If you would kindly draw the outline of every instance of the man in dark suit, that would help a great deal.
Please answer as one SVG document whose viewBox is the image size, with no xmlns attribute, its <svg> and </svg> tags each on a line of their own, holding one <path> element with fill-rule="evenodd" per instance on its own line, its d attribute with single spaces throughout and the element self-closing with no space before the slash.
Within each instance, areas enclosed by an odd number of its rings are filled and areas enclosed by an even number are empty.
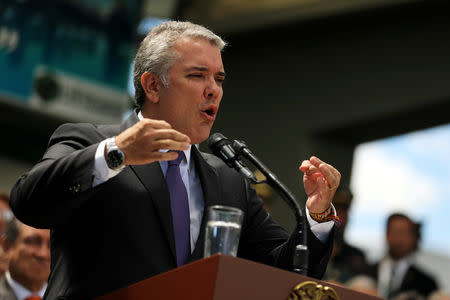
<svg viewBox="0 0 450 300">
<path fill-rule="evenodd" d="M 152 29 L 143 41 L 136 55 L 134 76 L 136 111 L 119 126 L 97 126 L 90 124 L 65 124 L 58 128 L 51 137 L 47 151 L 41 161 L 19 179 L 11 193 L 11 206 L 16 215 L 26 223 L 38 227 L 51 228 L 51 242 L 52 265 L 46 299 L 90 299 L 153 276 L 202 257 L 205 225 L 204 210 L 211 205 L 218 204 L 239 207 L 244 213 L 238 256 L 290 270 L 295 235 L 290 236 L 264 211 L 262 202 L 243 177 L 214 156 L 199 152 L 194 145 L 207 139 L 219 108 L 225 72 L 222 64 L 221 51 L 225 44 L 221 38 L 205 28 L 188 22 L 166 22 Z M 302 162 L 303 181 L 308 198 L 307 202 L 308 216 L 309 275 L 319 277 L 323 274 L 331 249 L 329 234 L 333 227 L 331 201 L 340 180 L 340 174 L 335 168 L 314 156 Z M 179 168 L 177 175 L 183 183 L 175 188 L 168 178 L 175 162 Z"/>
<path fill-rule="evenodd" d="M 434 278 L 422 270 L 414 263 L 414 254 L 418 248 L 420 240 L 420 224 L 416 223 L 403 213 L 394 213 L 388 217 L 386 229 L 386 238 L 388 249 L 387 255 L 378 263 L 370 267 L 369 272 L 377 281 L 379 294 L 385 298 L 392 299 L 403 293 L 411 292 L 426 297 L 438 288 L 437 284 Z"/>
</svg>

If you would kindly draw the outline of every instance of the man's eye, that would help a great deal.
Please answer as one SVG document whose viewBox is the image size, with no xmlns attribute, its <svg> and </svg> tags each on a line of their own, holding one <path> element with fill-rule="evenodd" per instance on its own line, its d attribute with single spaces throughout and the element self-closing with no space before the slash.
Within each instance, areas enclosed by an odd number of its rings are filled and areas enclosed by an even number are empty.
<svg viewBox="0 0 450 300">
<path fill-rule="evenodd" d="M 193 77 L 197 77 L 199 78 L 203 77 L 203 74 L 191 74 L 188 76 Z"/>
<path fill-rule="evenodd" d="M 32 237 L 28 237 L 30 238 L 25 238 L 23 241 L 25 244 L 33 246 L 38 245 L 42 242 L 41 241 L 39 238 Z"/>
</svg>

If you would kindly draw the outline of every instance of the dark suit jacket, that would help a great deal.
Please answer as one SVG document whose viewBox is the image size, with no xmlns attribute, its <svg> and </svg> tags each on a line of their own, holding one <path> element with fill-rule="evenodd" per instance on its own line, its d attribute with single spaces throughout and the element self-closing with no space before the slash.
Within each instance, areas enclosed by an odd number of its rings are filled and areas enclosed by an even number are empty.
<svg viewBox="0 0 450 300">
<path fill-rule="evenodd" d="M 408 269 L 399 288 L 391 293 L 393 297 L 403 292 L 413 291 L 425 297 L 427 297 L 434 291 L 438 289 L 438 286 L 434 278 L 424 272 L 414 265 L 411 265 Z M 378 272 L 379 264 L 374 264 L 369 270 L 369 275 L 378 281 Z"/>
<path fill-rule="evenodd" d="M 12 288 L 9 284 L 5 277 L 2 277 L 0 280 L 0 300 L 17 300 L 17 298 Z"/>
<path fill-rule="evenodd" d="M 89 124 L 65 124 L 58 128 L 51 137 L 48 148 L 43 158 L 30 171 L 19 178 L 11 193 L 11 207 L 18 218 L 32 226 L 51 229 L 51 271 L 46 295 L 46 299 L 89 299 L 142 280 L 176 267 L 175 248 L 169 194 L 164 177 L 158 162 L 152 164 L 126 167 L 121 173 L 102 184 L 92 188 L 92 174 L 95 152 L 99 143 L 106 138 L 116 135 L 139 121 L 135 112 L 119 126 L 97 126 Z M 283 268 L 290 269 L 293 241 L 282 227 L 276 224 L 263 208 L 263 203 L 241 175 L 214 156 L 200 152 L 192 146 L 192 156 L 202 184 L 206 209 L 209 205 L 220 204 L 241 208 L 245 213 L 238 252 L 238 256 Z M 331 249 L 331 240 L 324 246 L 309 230 L 310 264 L 309 275 L 319 277 L 324 273 Z M 205 224 L 203 220 L 198 240 L 190 261 L 202 258 Z"/>
</svg>

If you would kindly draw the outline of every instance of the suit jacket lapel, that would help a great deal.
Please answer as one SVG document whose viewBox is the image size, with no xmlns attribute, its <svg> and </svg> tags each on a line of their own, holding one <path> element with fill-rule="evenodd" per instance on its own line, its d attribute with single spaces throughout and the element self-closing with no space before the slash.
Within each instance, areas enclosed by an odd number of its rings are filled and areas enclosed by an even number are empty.
<svg viewBox="0 0 450 300">
<path fill-rule="evenodd" d="M 165 233 L 171 251 L 173 255 L 174 261 L 176 264 L 175 239 L 174 234 L 169 191 L 163 174 L 160 166 L 158 162 L 155 162 L 150 164 L 131 166 L 131 168 L 136 174 L 139 179 L 149 192 L 149 197 L 154 203 Z"/>
<path fill-rule="evenodd" d="M 194 161 L 197 173 L 200 179 L 203 192 L 204 200 L 204 209 L 199 236 L 192 254 L 190 260 L 191 261 L 202 258 L 203 256 L 204 238 L 206 226 L 207 216 L 207 209 L 209 206 L 219 204 L 221 201 L 221 187 L 219 183 L 219 178 L 217 173 L 206 161 L 202 156 L 198 149 L 194 145 L 191 151 Z"/>
<path fill-rule="evenodd" d="M 154 203 L 167 239 L 170 249 L 173 255 L 175 266 L 176 264 L 175 239 L 174 234 L 172 216 L 170 204 L 170 197 L 167 185 L 159 163 L 157 162 L 145 165 L 135 165 L 130 167 L 135 173 L 139 179 L 146 188 L 149 194 L 149 201 L 153 201 Z M 121 131 L 125 130 L 138 122 L 137 111 L 134 111 L 121 125 Z"/>
<path fill-rule="evenodd" d="M 5 277 L 4 277 L 0 279 L 0 294 L 1 292 L 0 298 L 2 299 L 6 299 L 17 300 L 17 297 L 14 291 L 7 281 Z"/>
<path fill-rule="evenodd" d="M 400 285 L 397 290 L 405 290 L 414 286 L 415 271 L 414 270 L 412 266 L 413 265 L 410 265 L 407 270 Z"/>
</svg>

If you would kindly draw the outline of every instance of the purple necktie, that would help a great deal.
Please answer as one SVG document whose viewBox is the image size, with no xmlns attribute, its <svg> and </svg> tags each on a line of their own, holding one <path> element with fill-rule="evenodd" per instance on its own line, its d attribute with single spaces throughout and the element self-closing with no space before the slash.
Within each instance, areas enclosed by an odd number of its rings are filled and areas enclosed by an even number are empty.
<svg viewBox="0 0 450 300">
<path fill-rule="evenodd" d="M 181 162 L 185 157 L 184 151 L 176 151 L 178 154 L 178 158 L 168 162 L 168 167 L 166 175 L 166 181 L 169 189 L 174 232 L 176 249 L 177 263 L 178 267 L 184 265 L 188 260 L 190 253 L 190 219 L 188 198 L 187 191 L 181 176 L 179 166 Z"/>
</svg>

